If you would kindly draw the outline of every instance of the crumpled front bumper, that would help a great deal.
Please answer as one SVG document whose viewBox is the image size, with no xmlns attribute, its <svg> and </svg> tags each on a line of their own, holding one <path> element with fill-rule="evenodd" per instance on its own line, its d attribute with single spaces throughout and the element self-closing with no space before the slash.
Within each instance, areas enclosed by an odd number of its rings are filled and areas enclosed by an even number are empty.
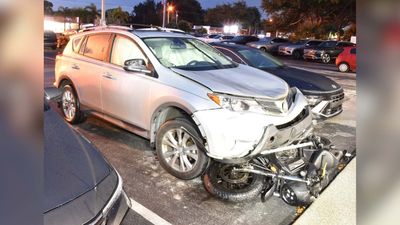
<svg viewBox="0 0 400 225">
<path fill-rule="evenodd" d="M 193 114 L 193 118 L 206 142 L 205 147 L 208 155 L 212 158 L 219 160 L 232 160 L 250 157 L 257 154 L 262 151 L 291 144 L 294 141 L 303 138 L 303 135 L 310 133 L 312 129 L 312 115 L 308 105 L 304 98 L 301 94 L 297 96 L 294 106 L 287 116 L 274 116 L 247 112 L 245 113 L 234 112 L 224 109 L 219 109 L 200 111 Z"/>
</svg>

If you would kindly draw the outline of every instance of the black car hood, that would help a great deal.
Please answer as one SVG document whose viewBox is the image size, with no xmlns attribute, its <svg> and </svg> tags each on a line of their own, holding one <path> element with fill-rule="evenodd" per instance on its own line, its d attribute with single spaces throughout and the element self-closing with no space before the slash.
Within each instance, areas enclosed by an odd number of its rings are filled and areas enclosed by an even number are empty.
<svg viewBox="0 0 400 225">
<path fill-rule="evenodd" d="M 342 89 L 341 86 L 334 81 L 322 75 L 315 73 L 295 68 L 286 66 L 283 67 L 262 69 L 281 78 L 287 82 L 290 87 L 296 87 L 300 89 L 304 94 L 308 94 L 327 93 L 339 91 Z"/>
<path fill-rule="evenodd" d="M 45 193 L 44 212 L 47 212 L 71 201 L 88 192 L 108 176 L 113 169 L 109 165 L 98 150 L 70 127 L 57 113 L 50 109 L 44 112 L 44 189 Z"/>
</svg>

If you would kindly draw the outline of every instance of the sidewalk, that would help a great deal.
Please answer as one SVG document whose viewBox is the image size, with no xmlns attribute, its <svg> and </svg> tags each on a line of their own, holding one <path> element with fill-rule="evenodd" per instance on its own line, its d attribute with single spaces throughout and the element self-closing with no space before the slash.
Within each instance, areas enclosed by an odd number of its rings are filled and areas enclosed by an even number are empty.
<svg viewBox="0 0 400 225">
<path fill-rule="evenodd" d="M 310 207 L 295 221 L 294 225 L 319 225 L 323 224 L 336 225 L 344 225 L 342 224 L 351 225 L 356 224 L 356 158 L 354 158 L 336 178 L 324 191 Z"/>
</svg>

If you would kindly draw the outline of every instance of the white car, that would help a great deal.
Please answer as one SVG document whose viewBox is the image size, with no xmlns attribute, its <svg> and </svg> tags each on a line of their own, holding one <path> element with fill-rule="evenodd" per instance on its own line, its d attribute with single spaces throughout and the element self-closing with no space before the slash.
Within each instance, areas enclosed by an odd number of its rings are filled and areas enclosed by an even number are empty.
<svg viewBox="0 0 400 225">
<path fill-rule="evenodd" d="M 301 92 L 294 88 L 290 89 L 286 82 L 275 76 L 252 67 L 235 63 L 214 48 L 190 35 L 170 32 L 151 30 L 135 30 L 128 28 L 102 27 L 91 31 L 77 34 L 71 38 L 62 55 L 57 56 L 55 74 L 55 86 L 63 90 L 62 111 L 66 120 L 71 123 L 81 122 L 84 114 L 95 115 L 145 138 L 155 147 L 161 164 L 165 169 L 175 176 L 182 179 L 192 179 L 202 174 L 211 158 L 223 161 L 239 161 L 245 157 L 257 155 L 263 150 L 288 145 L 303 138 L 312 128 L 311 114 L 306 100 Z"/>
</svg>

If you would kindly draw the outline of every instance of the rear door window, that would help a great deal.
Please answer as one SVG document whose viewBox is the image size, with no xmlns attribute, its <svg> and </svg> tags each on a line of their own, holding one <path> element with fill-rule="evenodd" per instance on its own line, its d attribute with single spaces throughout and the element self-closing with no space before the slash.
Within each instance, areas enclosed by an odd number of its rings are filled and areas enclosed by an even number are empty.
<svg viewBox="0 0 400 225">
<path fill-rule="evenodd" d="M 76 53 L 80 52 L 79 51 L 80 44 L 83 38 L 84 37 L 78 37 L 72 40 L 72 47 L 74 52 Z"/>
<path fill-rule="evenodd" d="M 109 43 L 111 35 L 109 34 L 95 34 L 97 35 L 92 35 L 88 36 L 85 47 L 84 52 L 84 56 L 103 61 L 106 60 L 109 46 L 110 43 Z"/>
<path fill-rule="evenodd" d="M 352 48 L 350 51 L 351 54 L 356 54 L 356 48 Z"/>
</svg>

